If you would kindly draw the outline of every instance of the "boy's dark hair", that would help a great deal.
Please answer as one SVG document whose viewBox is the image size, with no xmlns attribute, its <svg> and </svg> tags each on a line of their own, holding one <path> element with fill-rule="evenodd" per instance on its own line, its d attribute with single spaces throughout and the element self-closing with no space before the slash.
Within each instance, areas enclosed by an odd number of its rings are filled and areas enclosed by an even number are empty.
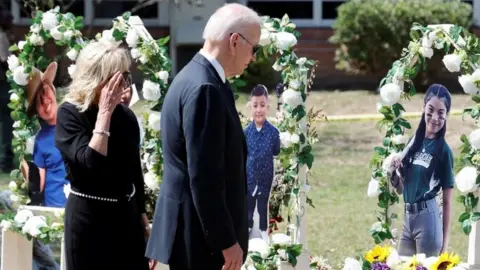
<svg viewBox="0 0 480 270">
<path fill-rule="evenodd" d="M 257 96 L 255 97 L 265 96 L 268 100 L 268 92 L 267 88 L 263 85 L 261 84 L 259 84 L 255 86 L 252 91 L 250 97 L 251 97 Z"/>
</svg>

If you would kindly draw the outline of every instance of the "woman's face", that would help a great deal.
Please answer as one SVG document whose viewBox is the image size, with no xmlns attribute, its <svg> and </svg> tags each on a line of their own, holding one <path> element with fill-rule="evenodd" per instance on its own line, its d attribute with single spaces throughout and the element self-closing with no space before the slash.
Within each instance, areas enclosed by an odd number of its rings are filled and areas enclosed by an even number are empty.
<svg viewBox="0 0 480 270">
<path fill-rule="evenodd" d="M 445 123 L 448 116 L 446 107 L 444 101 L 443 101 L 437 97 L 434 97 L 427 102 L 424 109 L 425 111 L 426 133 L 427 137 L 431 136 L 435 136 L 443 127 Z"/>
</svg>

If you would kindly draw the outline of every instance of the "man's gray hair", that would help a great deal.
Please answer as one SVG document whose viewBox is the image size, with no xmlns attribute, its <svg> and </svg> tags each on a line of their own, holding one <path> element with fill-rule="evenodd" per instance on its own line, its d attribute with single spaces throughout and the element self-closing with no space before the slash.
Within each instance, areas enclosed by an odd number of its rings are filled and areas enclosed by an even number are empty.
<svg viewBox="0 0 480 270">
<path fill-rule="evenodd" d="M 242 32 L 248 28 L 248 27 L 256 24 L 260 26 L 261 24 L 261 18 L 255 11 L 243 5 L 235 3 L 227 4 L 216 10 L 216 11 L 209 19 L 205 27 L 203 34 L 203 40 L 215 40 L 219 41 L 228 37 L 231 33 Z"/>
</svg>

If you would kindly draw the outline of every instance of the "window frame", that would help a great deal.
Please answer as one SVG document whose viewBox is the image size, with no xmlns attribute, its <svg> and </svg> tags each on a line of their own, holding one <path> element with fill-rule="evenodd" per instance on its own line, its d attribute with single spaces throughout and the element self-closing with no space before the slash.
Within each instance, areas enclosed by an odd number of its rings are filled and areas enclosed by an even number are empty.
<svg viewBox="0 0 480 270">
<path fill-rule="evenodd" d="M 162 27 L 169 26 L 169 0 L 164 2 L 158 2 L 156 3 L 158 11 L 158 17 L 149 19 L 142 19 L 146 27 Z M 76 0 L 79 1 L 83 1 L 84 5 L 84 25 L 93 26 L 103 27 L 111 25 L 114 18 L 107 19 L 103 18 L 95 18 L 93 14 L 94 6 L 94 0 Z M 13 17 L 13 23 L 17 25 L 26 26 L 30 25 L 32 21 L 31 18 L 21 17 L 21 9 L 18 3 L 14 0 L 10 0 L 11 4 L 11 10 Z M 127 0 L 116 0 L 119 1 L 129 1 Z M 75 14 L 73 15 L 80 16 L 79 14 Z"/>
</svg>

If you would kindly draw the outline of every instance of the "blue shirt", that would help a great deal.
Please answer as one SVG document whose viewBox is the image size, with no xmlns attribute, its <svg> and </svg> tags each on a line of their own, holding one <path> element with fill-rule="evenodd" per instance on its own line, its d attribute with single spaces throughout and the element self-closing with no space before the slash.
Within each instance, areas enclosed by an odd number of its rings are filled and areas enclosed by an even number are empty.
<svg viewBox="0 0 480 270">
<path fill-rule="evenodd" d="M 66 180 L 66 172 L 64 162 L 61 154 L 54 144 L 54 137 L 55 127 L 47 124 L 41 121 L 41 130 L 36 134 L 33 156 L 33 162 L 40 168 L 44 169 L 46 170 L 44 191 L 45 199 L 42 206 L 51 207 L 64 207 L 66 202 L 66 197 L 64 191 L 64 185 L 68 184 L 68 180 Z"/>
<path fill-rule="evenodd" d="M 247 164 L 246 166 L 247 170 L 247 178 L 248 190 L 251 195 L 254 191 L 258 184 L 258 188 L 257 192 L 259 196 L 269 196 L 274 175 L 274 156 L 278 155 L 280 151 L 280 142 L 279 131 L 266 120 L 263 126 L 260 130 L 257 130 L 254 122 L 247 126 L 245 133 L 248 149 Z"/>
</svg>

